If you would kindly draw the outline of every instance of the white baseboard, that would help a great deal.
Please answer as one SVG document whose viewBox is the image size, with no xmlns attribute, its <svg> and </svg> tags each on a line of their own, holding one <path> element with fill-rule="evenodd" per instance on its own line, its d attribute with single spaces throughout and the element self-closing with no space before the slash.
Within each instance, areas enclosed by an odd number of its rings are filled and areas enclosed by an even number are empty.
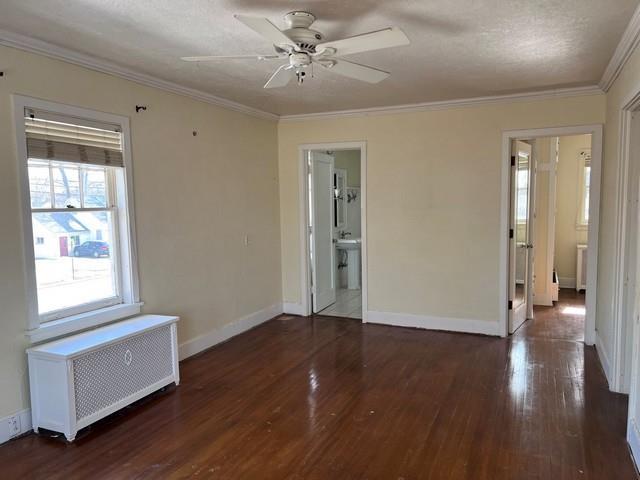
<svg viewBox="0 0 640 480">
<path fill-rule="evenodd" d="M 287 314 L 296 315 L 304 315 L 303 306 L 301 305 L 302 304 L 285 302 L 284 304 L 283 302 L 283 313 Z"/>
<path fill-rule="evenodd" d="M 596 351 L 602 367 L 610 390 L 612 390 L 611 371 L 611 365 L 608 352 L 604 345 L 600 336 L 596 333 Z"/>
<path fill-rule="evenodd" d="M 637 468 L 639 464 L 640 458 L 640 433 L 634 419 L 630 418 L 628 421 L 627 436 L 627 440 L 632 454 L 632 458 Z"/>
<path fill-rule="evenodd" d="M 558 277 L 559 283 L 560 288 L 570 288 L 575 289 L 576 285 L 576 280 L 575 278 L 565 277 Z"/>
<path fill-rule="evenodd" d="M 187 341 L 179 345 L 179 360 L 187 358 L 255 327 L 283 313 L 282 304 L 276 304 L 262 310 L 255 312 L 236 321 Z"/>
<path fill-rule="evenodd" d="M 453 331 L 458 332 L 482 334 L 494 336 L 500 336 L 498 322 L 485 321 L 474 319 L 467 319 L 427 316 L 414 314 L 368 311 L 366 313 L 367 323 L 373 323 L 397 326 L 418 328 L 423 329 Z"/>
<path fill-rule="evenodd" d="M 0 419 L 0 444 L 4 443 L 13 438 L 28 432 L 32 430 L 32 426 L 31 409 L 25 409 L 14 414 Z M 19 429 L 18 433 L 11 435 L 9 428 L 9 419 L 14 416 L 18 417 Z"/>
</svg>

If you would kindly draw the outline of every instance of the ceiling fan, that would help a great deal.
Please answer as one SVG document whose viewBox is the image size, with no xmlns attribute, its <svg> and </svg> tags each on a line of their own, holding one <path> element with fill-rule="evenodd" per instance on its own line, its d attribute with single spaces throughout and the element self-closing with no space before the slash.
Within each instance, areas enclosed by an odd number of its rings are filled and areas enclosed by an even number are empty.
<svg viewBox="0 0 640 480">
<path fill-rule="evenodd" d="M 258 60 L 288 60 L 287 64 L 281 65 L 269 79 L 263 88 L 285 87 L 294 76 L 298 84 L 302 84 L 309 68 L 315 64 L 341 75 L 370 83 L 377 83 L 388 77 L 391 73 L 371 67 L 347 61 L 341 58 L 346 55 L 406 45 L 411 42 L 400 28 L 391 27 L 335 41 L 326 41 L 322 33 L 309 28 L 317 18 L 313 14 L 301 11 L 294 11 L 283 16 L 288 28 L 282 31 L 266 18 L 235 15 L 235 18 L 271 42 L 275 48 L 275 54 L 258 55 L 181 57 L 183 61 L 198 62 L 241 59 Z"/>
</svg>

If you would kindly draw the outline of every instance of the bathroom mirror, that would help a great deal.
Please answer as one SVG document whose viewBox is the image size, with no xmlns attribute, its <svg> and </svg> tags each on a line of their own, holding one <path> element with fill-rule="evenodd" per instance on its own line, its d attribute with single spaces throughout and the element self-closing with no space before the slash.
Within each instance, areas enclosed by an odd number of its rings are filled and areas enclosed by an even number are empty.
<svg viewBox="0 0 640 480">
<path fill-rule="evenodd" d="M 337 228 L 342 228 L 346 227 L 346 198 L 347 174 L 346 170 L 340 169 L 334 169 L 334 226 Z"/>
</svg>

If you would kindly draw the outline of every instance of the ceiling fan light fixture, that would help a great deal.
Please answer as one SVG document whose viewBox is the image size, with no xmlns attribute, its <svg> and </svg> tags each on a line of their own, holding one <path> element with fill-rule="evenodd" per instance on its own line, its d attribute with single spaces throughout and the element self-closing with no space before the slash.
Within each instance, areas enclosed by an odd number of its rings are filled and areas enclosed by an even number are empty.
<svg viewBox="0 0 640 480">
<path fill-rule="evenodd" d="M 317 19 L 312 13 L 301 11 L 292 11 L 283 16 L 289 29 L 281 30 L 267 19 L 242 15 L 233 15 L 243 24 L 269 41 L 276 51 L 276 55 L 220 56 L 192 57 L 181 57 L 186 61 L 208 61 L 224 59 L 256 59 L 261 61 L 271 59 L 287 59 L 288 63 L 280 66 L 272 75 L 263 88 L 276 88 L 286 86 L 291 78 L 295 76 L 299 85 L 303 82 L 306 67 L 316 63 L 325 68 L 331 69 L 339 75 L 370 83 L 377 83 L 388 77 L 390 73 L 375 68 L 347 61 L 341 58 L 346 55 L 408 45 L 410 42 L 402 30 L 395 27 L 391 27 L 334 41 L 325 41 L 322 33 L 309 28 Z"/>
</svg>

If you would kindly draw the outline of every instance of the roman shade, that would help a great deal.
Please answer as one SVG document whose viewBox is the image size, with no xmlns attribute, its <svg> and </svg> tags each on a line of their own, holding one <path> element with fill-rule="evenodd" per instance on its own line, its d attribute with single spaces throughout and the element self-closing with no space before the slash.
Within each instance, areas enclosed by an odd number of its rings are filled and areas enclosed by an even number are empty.
<svg viewBox="0 0 640 480">
<path fill-rule="evenodd" d="M 35 159 L 41 159 L 115 167 L 123 167 L 122 135 L 119 126 L 85 121 L 71 117 L 53 116 L 44 112 L 39 112 L 32 110 L 25 110 L 25 128 L 28 158 Z"/>
</svg>

